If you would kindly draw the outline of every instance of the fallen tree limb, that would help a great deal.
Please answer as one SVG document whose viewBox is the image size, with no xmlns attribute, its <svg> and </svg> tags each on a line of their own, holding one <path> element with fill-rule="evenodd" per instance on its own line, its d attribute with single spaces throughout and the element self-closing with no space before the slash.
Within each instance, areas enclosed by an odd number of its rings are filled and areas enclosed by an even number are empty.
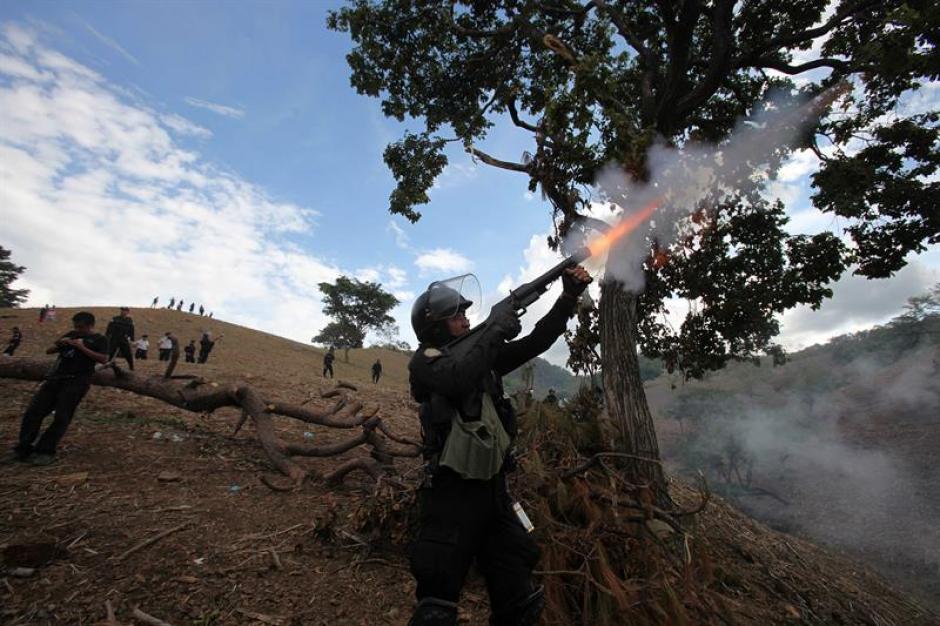
<svg viewBox="0 0 940 626">
<path fill-rule="evenodd" d="M 235 429 L 236 435 L 250 419 L 263 450 L 276 469 L 299 486 L 310 474 L 290 457 L 327 457 L 339 455 L 362 445 L 372 447 L 371 455 L 383 465 L 390 465 L 394 457 L 417 457 L 421 448 L 414 440 L 394 435 L 378 416 L 378 405 L 364 409 L 364 403 L 346 396 L 345 390 L 357 390 L 354 384 L 338 381 L 335 393 L 340 399 L 331 407 L 319 408 L 266 399 L 256 389 L 245 383 L 221 384 L 200 379 L 181 384 L 174 380 L 158 376 L 144 376 L 111 363 L 95 372 L 91 379 L 91 385 L 120 389 L 161 401 L 184 410 L 199 413 L 211 413 L 220 408 L 231 407 L 241 410 Z M 361 433 L 344 441 L 317 446 L 301 443 L 285 443 L 278 436 L 272 419 L 275 415 L 332 428 L 348 429 L 362 427 Z M 0 360 L 0 378 L 39 381 L 44 380 L 53 363 L 50 359 L 12 358 Z M 343 463 L 324 477 L 328 484 L 335 484 L 351 471 L 363 471 L 376 478 L 386 472 L 373 459 L 358 458 Z M 390 448 L 387 439 L 403 444 L 405 448 Z M 283 490 L 280 486 L 275 487 L 262 479 L 273 490 Z M 118 558 L 125 558 L 130 552 Z"/>
<path fill-rule="evenodd" d="M 191 522 L 186 522 L 177 526 L 164 531 L 146 540 L 142 541 L 115 558 L 116 561 L 120 561 L 134 553 L 156 543 L 167 536 L 183 529 L 191 525 Z"/>
</svg>

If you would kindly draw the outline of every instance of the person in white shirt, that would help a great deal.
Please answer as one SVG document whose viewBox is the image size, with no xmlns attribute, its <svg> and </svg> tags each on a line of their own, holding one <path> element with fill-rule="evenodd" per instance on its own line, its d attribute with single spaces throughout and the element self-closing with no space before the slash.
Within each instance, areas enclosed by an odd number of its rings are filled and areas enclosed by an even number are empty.
<svg viewBox="0 0 940 626">
<path fill-rule="evenodd" d="M 158 342 L 159 356 L 159 361 L 169 361 L 172 348 L 172 340 L 170 337 L 171 332 L 167 332 Z"/>
<path fill-rule="evenodd" d="M 134 343 L 135 351 L 135 358 L 139 360 L 146 360 L 147 358 L 149 347 L 149 342 L 148 335 L 144 334 Z"/>
</svg>

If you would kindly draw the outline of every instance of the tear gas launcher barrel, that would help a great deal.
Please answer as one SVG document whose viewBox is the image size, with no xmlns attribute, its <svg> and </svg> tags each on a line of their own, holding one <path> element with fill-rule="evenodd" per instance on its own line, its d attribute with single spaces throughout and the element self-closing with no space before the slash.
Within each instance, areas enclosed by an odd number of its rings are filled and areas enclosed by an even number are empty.
<svg viewBox="0 0 940 626">
<path fill-rule="evenodd" d="M 592 255 L 591 250 L 587 247 L 583 247 L 538 277 L 510 291 L 510 294 L 498 302 L 492 307 L 486 320 L 472 328 L 470 331 L 448 343 L 446 347 L 449 352 L 458 358 L 469 351 L 481 337 L 484 331 L 489 325 L 490 320 L 508 309 L 520 316 L 547 291 L 553 282 L 562 276 L 565 270 L 575 267 Z"/>
</svg>

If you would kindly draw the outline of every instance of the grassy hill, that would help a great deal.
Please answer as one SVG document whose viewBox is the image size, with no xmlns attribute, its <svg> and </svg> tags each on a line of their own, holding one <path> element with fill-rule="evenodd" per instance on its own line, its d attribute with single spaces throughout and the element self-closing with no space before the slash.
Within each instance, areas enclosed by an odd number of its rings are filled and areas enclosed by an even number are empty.
<svg viewBox="0 0 940 626">
<path fill-rule="evenodd" d="M 231 435 L 240 413 L 228 408 L 200 416 L 116 389 L 95 388 L 87 395 L 63 443 L 59 462 L 51 467 L 0 466 L 0 552 L 28 544 L 57 545 L 55 556 L 29 577 L 7 577 L 0 587 L 0 620 L 10 623 L 69 624 L 102 622 L 109 602 L 121 623 L 129 623 L 134 606 L 173 624 L 405 624 L 415 600 L 400 537 L 388 535 L 383 526 L 362 526 L 361 510 L 390 490 L 359 478 L 336 490 L 312 480 L 293 493 L 272 492 L 258 479 L 272 471 L 251 431 Z M 722 607 L 710 622 L 744 624 L 836 623 L 931 624 L 937 619 L 857 562 L 754 522 L 717 497 L 690 523 L 695 541 L 690 557 L 698 582 Z M 134 310 L 136 328 L 152 337 L 171 329 L 182 339 L 195 338 L 205 328 L 224 336 L 205 366 L 180 364 L 180 373 L 198 373 L 219 385 L 245 379 L 269 397 L 319 405 L 318 393 L 333 384 L 321 378 L 322 350 L 228 323 L 166 310 Z M 381 415 L 398 434 L 418 436 L 415 408 L 407 394 L 407 354 L 374 350 L 352 350 L 349 362 L 336 361 L 337 377 L 359 384 L 358 399 L 381 406 Z M 61 310 L 55 324 L 35 324 L 36 310 L 0 310 L 0 338 L 14 323 L 24 329 L 25 341 L 17 355 L 36 357 L 63 330 L 74 309 Z M 0 441 L 5 445 L 15 437 L 21 412 L 36 384 L 0 379 Z M 461 624 L 486 624 L 488 612 L 485 586 L 474 574 L 461 601 Z M 281 438 L 331 443 L 345 434 L 283 419 L 275 424 Z M 396 463 L 401 481 L 416 484 L 421 461 L 404 459 Z M 387 373 L 379 385 L 371 385 L 369 367 L 379 355 Z M 673 484 L 678 501 L 691 505 L 695 494 L 678 480 Z M 553 529 L 542 526 L 535 531 L 542 546 L 553 546 Z M 334 458 L 303 459 L 315 471 L 334 466 Z M 139 365 L 140 372 L 158 374 L 163 364 L 152 359 Z M 169 530 L 173 533 L 120 559 L 130 549 Z M 116 310 L 95 308 L 101 328 Z M 565 532 L 591 533 L 590 524 L 573 523 Z M 637 580 L 637 602 L 644 602 L 643 581 Z M 539 509 L 549 503 L 530 501 L 526 505 Z M 676 603 L 689 600 L 680 590 Z"/>
</svg>

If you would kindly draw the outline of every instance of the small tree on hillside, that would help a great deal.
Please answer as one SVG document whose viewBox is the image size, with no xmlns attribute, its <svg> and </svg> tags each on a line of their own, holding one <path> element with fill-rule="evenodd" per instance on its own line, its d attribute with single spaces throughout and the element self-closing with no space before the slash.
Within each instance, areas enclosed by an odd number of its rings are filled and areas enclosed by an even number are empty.
<svg viewBox="0 0 940 626">
<path fill-rule="evenodd" d="M 390 198 L 390 210 L 413 221 L 446 162 L 445 146 L 455 141 L 483 164 L 519 174 L 532 192 L 540 189 L 552 206 L 558 232 L 549 243 L 557 247 L 568 233 L 604 226 L 587 214 L 598 172 L 613 163 L 635 181 L 649 180 L 649 151 L 658 142 L 680 150 L 690 142 L 724 143 L 741 117 L 752 114 L 772 89 L 792 98 L 812 96 L 846 80 L 855 87 L 831 112 L 823 108 L 795 147 L 809 149 L 822 163 L 814 179 L 814 206 L 840 218 L 854 245 L 846 247 L 835 232 L 791 236 L 783 204 L 766 200 L 766 187 L 792 146 L 775 146 L 769 163 L 753 163 L 752 183 L 733 194 L 682 208 L 699 219 L 680 220 L 674 241 L 647 241 L 644 293 L 610 277 L 603 282 L 599 307 L 601 360 L 608 415 L 619 432 L 619 448 L 636 460 L 623 462 L 629 482 L 650 484 L 661 502 L 669 502 L 655 430 L 641 381 L 636 347 L 693 376 L 766 351 L 779 331 L 778 314 L 803 303 L 815 307 L 832 294 L 827 285 L 853 263 L 867 277 L 887 277 L 906 263 L 906 256 L 940 240 L 940 218 L 936 212 L 939 116 L 929 98 L 911 98 L 912 91 L 938 75 L 935 33 L 940 19 L 934 3 L 919 0 L 750 1 L 542 0 L 459 1 L 349 0 L 346 6 L 329 14 L 328 27 L 349 33 L 354 47 L 347 57 L 353 86 L 362 94 L 381 98 L 385 116 L 419 121 L 424 127 L 387 146 L 384 157 L 398 183 Z M 530 141 L 531 148 L 517 160 L 485 153 L 479 145 L 496 124 L 512 128 Z M 663 322 L 670 297 L 694 302 L 683 322 L 674 328 Z M 610 263 L 624 263 L 631 250 L 623 245 L 611 249 Z"/>
<path fill-rule="evenodd" d="M 324 313 L 335 318 L 311 340 L 316 343 L 334 346 L 345 350 L 345 358 L 348 362 L 348 349 L 353 348 L 361 348 L 368 330 L 373 330 L 381 333 L 394 325 L 394 320 L 388 313 L 400 302 L 393 295 L 384 291 L 380 284 L 347 277 L 341 275 L 334 284 L 324 282 L 319 284 L 319 289 L 323 293 Z"/>
<path fill-rule="evenodd" d="M 26 300 L 29 290 L 23 289 L 12 289 L 11 285 L 26 268 L 13 263 L 10 259 L 12 252 L 0 246 L 0 308 L 11 307 L 17 307 Z"/>
</svg>

